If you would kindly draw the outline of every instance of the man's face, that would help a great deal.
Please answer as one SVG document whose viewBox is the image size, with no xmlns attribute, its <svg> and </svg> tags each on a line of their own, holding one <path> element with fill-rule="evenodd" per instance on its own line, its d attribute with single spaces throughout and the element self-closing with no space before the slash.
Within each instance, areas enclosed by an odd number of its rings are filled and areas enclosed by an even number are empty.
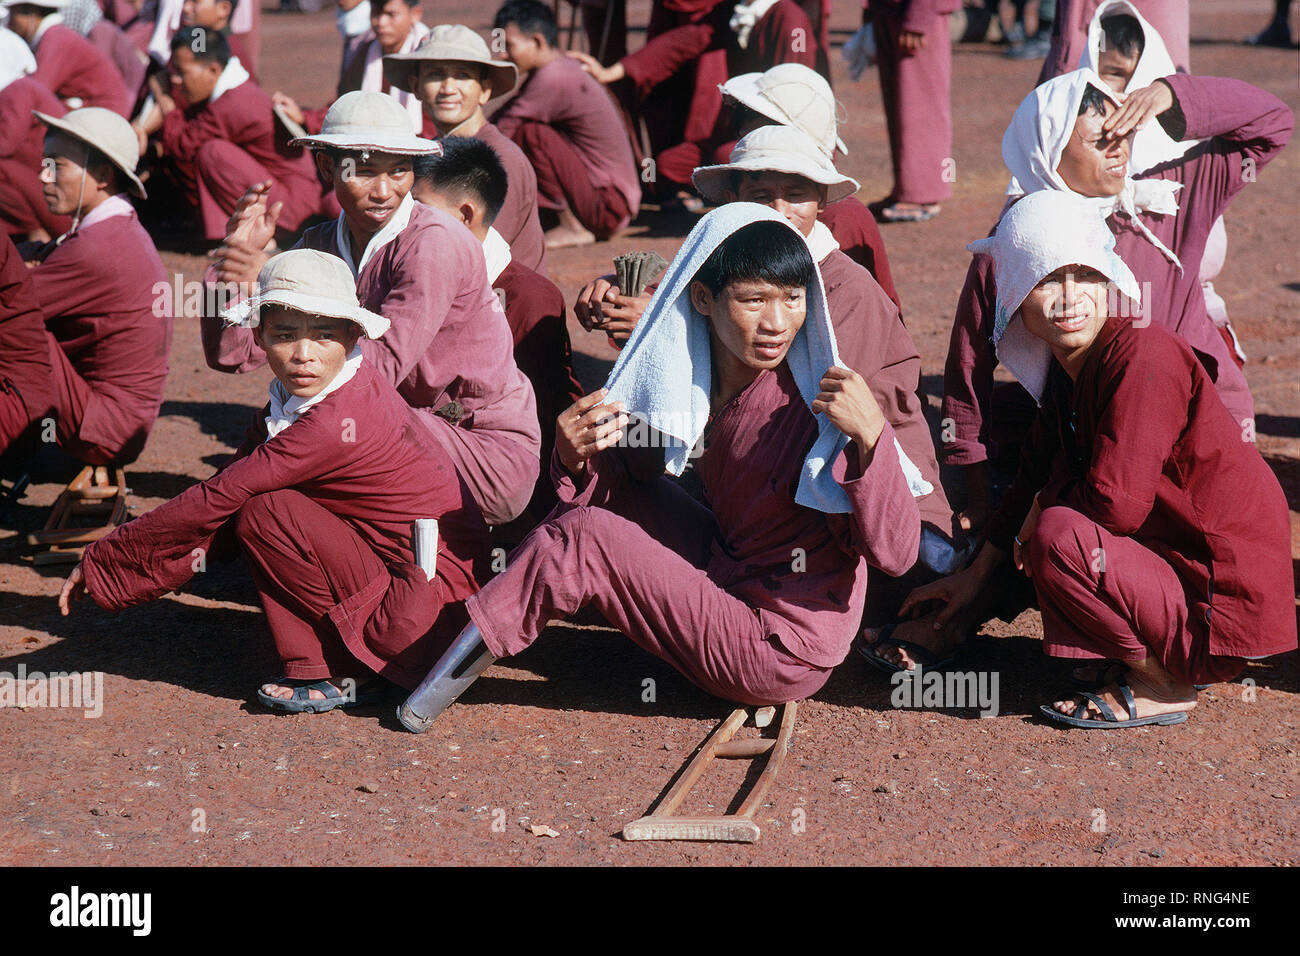
<svg viewBox="0 0 1300 956">
<path fill-rule="evenodd" d="M 422 11 L 419 5 L 408 7 L 405 0 L 371 0 L 371 26 L 383 52 L 389 54 L 398 52 L 407 39 L 413 26 L 422 19 Z"/>
<path fill-rule="evenodd" d="M 1042 280 L 1027 296 L 1018 311 L 1028 332 L 1044 340 L 1058 354 L 1076 353 L 1090 347 L 1107 319 L 1109 282 L 1101 273 L 1081 265 L 1070 265 L 1061 268 Z"/>
<path fill-rule="evenodd" d="M 804 287 L 782 287 L 763 280 L 737 280 L 726 285 L 715 297 L 702 282 L 692 282 L 690 288 L 693 306 L 709 319 L 715 338 L 734 360 L 755 372 L 777 367 L 784 359 L 793 340 L 806 318 L 806 295 Z"/>
<path fill-rule="evenodd" d="M 805 237 L 810 235 L 817 220 L 818 213 L 825 208 L 826 186 L 796 175 L 777 172 L 765 171 L 755 175 L 742 172 L 735 198 L 768 206 L 782 215 Z"/>
<path fill-rule="evenodd" d="M 1072 134 L 1063 151 L 1056 170 L 1070 189 L 1086 197 L 1103 197 L 1117 195 L 1122 191 L 1129 164 L 1132 134 L 1120 140 L 1103 138 L 1102 127 L 1106 116 L 1114 109 L 1107 101 L 1103 115 L 1090 109 L 1077 118 Z"/>
<path fill-rule="evenodd" d="M 506 58 L 515 64 L 519 71 L 523 73 L 529 72 L 536 66 L 540 50 L 540 37 L 536 35 L 531 35 L 521 32 L 516 24 L 511 23 L 506 26 L 503 38 L 505 45 Z"/>
<path fill-rule="evenodd" d="M 9 17 L 8 28 L 30 43 L 33 38 L 46 12 L 37 7 L 25 4 L 20 4 L 9 9 Z"/>
<path fill-rule="evenodd" d="M 227 0 L 184 0 L 181 19 L 181 26 L 196 26 L 211 30 L 221 30 L 228 25 L 231 10 Z"/>
<path fill-rule="evenodd" d="M 362 235 L 370 235 L 382 229 L 396 211 L 402 200 L 413 187 L 414 178 L 411 157 L 384 153 L 347 153 L 337 160 L 322 152 L 317 158 L 322 174 L 332 179 L 335 194 L 350 226 Z"/>
<path fill-rule="evenodd" d="M 85 143 L 61 132 L 52 130 L 46 134 L 40 180 L 43 185 L 43 197 L 51 213 L 57 215 L 74 215 L 85 200 L 93 199 L 102 185 L 85 166 L 89 148 Z"/>
<path fill-rule="evenodd" d="M 266 352 L 268 364 L 283 388 L 293 397 L 311 398 L 327 386 L 342 369 L 359 336 L 359 331 L 356 325 L 344 319 L 320 316 L 281 307 L 267 306 L 261 310 L 260 324 L 254 329 L 255 342 Z"/>
<path fill-rule="evenodd" d="M 197 59 L 189 46 L 181 46 L 172 52 L 170 71 L 172 82 L 180 86 L 188 103 L 197 104 L 204 102 L 210 97 L 222 72 L 222 67 L 215 61 Z"/>
<path fill-rule="evenodd" d="M 1127 56 L 1116 49 L 1106 48 L 1099 53 L 1097 64 L 1097 72 L 1110 90 L 1116 93 L 1124 93 L 1142 55 L 1137 51 Z"/>
<path fill-rule="evenodd" d="M 469 120 L 492 96 L 491 87 L 484 83 L 485 68 L 473 63 L 420 61 L 414 92 L 425 105 L 425 109 L 441 129 L 449 129 Z"/>
</svg>

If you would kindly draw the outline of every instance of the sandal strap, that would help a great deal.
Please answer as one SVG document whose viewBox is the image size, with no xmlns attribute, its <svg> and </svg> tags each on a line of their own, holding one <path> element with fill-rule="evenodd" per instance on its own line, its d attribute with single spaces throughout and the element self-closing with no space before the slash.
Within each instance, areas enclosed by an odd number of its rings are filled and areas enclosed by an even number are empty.
<svg viewBox="0 0 1300 956">
<path fill-rule="evenodd" d="M 1117 682 L 1123 696 L 1126 708 L 1128 709 L 1128 720 L 1137 720 L 1136 705 L 1134 696 L 1127 681 L 1121 677 Z"/>
<path fill-rule="evenodd" d="M 1097 695 L 1086 691 L 1078 691 L 1077 695 L 1084 698 L 1096 705 L 1104 720 L 1114 723 L 1120 722 L 1115 715 L 1111 707 L 1101 698 Z M 1083 707 L 1086 715 L 1086 704 L 1081 703 L 1080 706 Z M 1078 713 L 1077 707 L 1075 717 L 1084 717 Z"/>
</svg>

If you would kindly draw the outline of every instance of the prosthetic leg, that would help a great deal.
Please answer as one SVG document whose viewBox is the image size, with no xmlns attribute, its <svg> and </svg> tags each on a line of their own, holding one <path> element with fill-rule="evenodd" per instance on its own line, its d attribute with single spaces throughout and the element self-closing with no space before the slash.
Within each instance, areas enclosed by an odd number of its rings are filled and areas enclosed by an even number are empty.
<svg viewBox="0 0 1300 956">
<path fill-rule="evenodd" d="M 403 726 L 415 733 L 425 732 L 436 718 L 496 660 L 483 643 L 479 629 L 472 621 L 465 628 L 450 647 L 442 656 L 420 685 L 398 709 L 397 716 Z"/>
</svg>

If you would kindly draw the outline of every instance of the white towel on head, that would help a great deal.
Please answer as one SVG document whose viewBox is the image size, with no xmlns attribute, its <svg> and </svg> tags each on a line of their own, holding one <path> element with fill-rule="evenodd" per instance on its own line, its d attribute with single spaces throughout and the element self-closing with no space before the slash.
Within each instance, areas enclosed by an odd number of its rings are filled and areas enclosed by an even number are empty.
<svg viewBox="0 0 1300 956">
<path fill-rule="evenodd" d="M 1125 89 L 1126 94 L 1145 88 L 1160 78 L 1174 74 L 1176 68 L 1159 33 L 1145 20 L 1135 6 L 1128 0 L 1105 0 L 1097 10 L 1088 28 L 1088 41 L 1078 64 L 1079 69 L 1098 70 L 1098 57 L 1105 37 L 1100 21 L 1105 17 L 1126 14 L 1137 20 L 1144 34 L 1144 46 L 1134 72 Z M 1179 159 L 1200 142 L 1196 140 L 1174 141 L 1164 130 L 1158 121 L 1153 121 L 1135 134 L 1132 146 L 1130 169 L 1139 173 L 1169 161 Z"/>
<path fill-rule="evenodd" d="M 1131 314 L 1138 314 L 1141 302 L 1138 284 L 1130 269 L 1114 251 L 1115 239 L 1094 203 L 1070 191 L 1039 190 L 1019 200 L 1002 216 L 994 236 L 968 244 L 969 252 L 989 254 L 994 261 L 997 296 L 993 336 L 997 357 L 1041 405 L 1052 354 L 1047 342 L 1027 330 L 1019 313 L 1022 303 L 1039 282 L 1062 267 L 1075 264 L 1091 267 L 1107 277 L 1131 302 Z"/>
<path fill-rule="evenodd" d="M 1081 102 L 1088 86 L 1095 87 L 1117 106 L 1118 101 L 1098 75 L 1091 69 L 1081 69 L 1048 80 L 1030 93 L 1018 107 L 1003 137 L 1002 146 L 1003 160 L 1013 177 L 1006 193 L 1013 197 L 1046 189 L 1073 192 L 1057 171 L 1061 156 L 1073 133 Z M 1182 184 L 1164 180 L 1136 180 L 1131 177 L 1131 164 L 1123 189 L 1117 196 L 1081 197 L 1098 207 L 1103 216 L 1121 213 L 1129 217 L 1139 231 L 1181 270 L 1182 266 L 1176 255 L 1163 244 L 1140 219 L 1141 211 L 1170 216 L 1179 210 L 1175 195 Z"/>
<path fill-rule="evenodd" d="M 774 221 L 800 235 L 784 217 L 767 207 L 742 201 L 723 205 L 702 218 L 684 241 L 607 380 L 608 402 L 622 402 L 628 411 L 665 436 L 665 470 L 680 476 L 693 449 L 703 433 L 710 415 L 711 345 L 708 321 L 690 304 L 689 283 L 720 244 L 739 229 L 758 221 Z M 821 379 L 833 364 L 841 367 L 821 276 L 814 263 L 815 281 L 806 289 L 807 317 L 785 358 L 805 403 L 811 405 L 820 390 Z M 798 504 L 827 513 L 847 513 L 852 509 L 846 493 L 834 478 L 829 467 L 843 451 L 849 439 L 823 414 L 816 416 L 818 435 L 805 459 L 795 499 Z M 914 496 L 932 490 L 895 440 L 895 448 Z"/>
</svg>

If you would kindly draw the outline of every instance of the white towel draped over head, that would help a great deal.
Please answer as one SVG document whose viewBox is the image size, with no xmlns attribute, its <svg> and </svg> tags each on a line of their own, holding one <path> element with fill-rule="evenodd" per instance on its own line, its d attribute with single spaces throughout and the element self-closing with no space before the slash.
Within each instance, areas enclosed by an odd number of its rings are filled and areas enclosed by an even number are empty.
<svg viewBox="0 0 1300 956">
<path fill-rule="evenodd" d="M 1007 192 L 1012 197 L 1047 189 L 1072 192 L 1057 171 L 1061 156 L 1073 133 L 1080 105 L 1088 86 L 1095 87 L 1117 106 L 1119 101 L 1092 69 L 1081 69 L 1054 78 L 1040 85 L 1022 101 L 1004 135 L 1002 143 L 1003 159 L 1013 178 Z M 1159 179 L 1133 180 L 1130 170 L 1120 195 L 1104 197 L 1083 197 L 1098 208 L 1104 217 L 1119 212 L 1127 216 L 1138 230 L 1172 262 L 1181 269 L 1181 264 L 1175 254 L 1160 241 L 1141 220 L 1140 212 L 1171 216 L 1179 210 L 1175 195 L 1181 184 Z"/>
<path fill-rule="evenodd" d="M 1144 35 L 1144 46 L 1134 72 L 1125 89 L 1126 94 L 1145 88 L 1160 78 L 1174 74 L 1176 68 L 1159 33 L 1145 20 L 1135 6 L 1128 0 L 1107 0 L 1096 10 L 1088 30 L 1088 41 L 1078 64 L 1078 68 L 1096 70 L 1105 35 L 1100 22 L 1105 17 L 1125 14 L 1134 17 L 1138 22 Z M 1138 173 L 1170 161 L 1182 158 L 1200 140 L 1173 141 L 1157 121 L 1153 121 L 1137 132 L 1133 140 L 1130 169 Z"/>
<path fill-rule="evenodd" d="M 1131 270 L 1115 252 L 1115 240 L 1102 215 L 1087 199 L 1069 191 L 1039 190 L 1017 201 L 1002 217 L 994 236 L 968 244 L 968 251 L 990 255 L 994 262 L 997 297 L 993 338 L 997 357 L 1041 405 L 1052 354 L 1047 342 L 1027 330 L 1019 311 L 1026 297 L 1045 278 L 1065 265 L 1084 265 L 1101 273 L 1131 302 L 1129 314 L 1139 315 L 1140 291 Z"/>
<path fill-rule="evenodd" d="M 636 326 L 607 381 L 608 402 L 622 402 L 628 410 L 666 438 L 665 465 L 671 474 L 681 475 L 691 451 L 703 433 L 710 415 L 711 353 L 709 321 L 691 306 L 689 283 L 722 242 L 743 227 L 759 221 L 776 222 L 800 235 L 784 217 L 764 205 L 737 201 L 720 207 L 700 219 L 668 268 L 641 321 Z M 820 391 L 820 381 L 829 367 L 840 364 L 821 276 L 814 263 L 815 280 L 806 289 L 807 317 L 785 358 L 805 403 L 810 405 Z M 832 476 L 830 466 L 849 441 L 823 414 L 817 416 L 818 435 L 804 463 L 795 501 L 801 505 L 829 513 L 847 513 L 851 508 L 847 495 Z"/>
</svg>

